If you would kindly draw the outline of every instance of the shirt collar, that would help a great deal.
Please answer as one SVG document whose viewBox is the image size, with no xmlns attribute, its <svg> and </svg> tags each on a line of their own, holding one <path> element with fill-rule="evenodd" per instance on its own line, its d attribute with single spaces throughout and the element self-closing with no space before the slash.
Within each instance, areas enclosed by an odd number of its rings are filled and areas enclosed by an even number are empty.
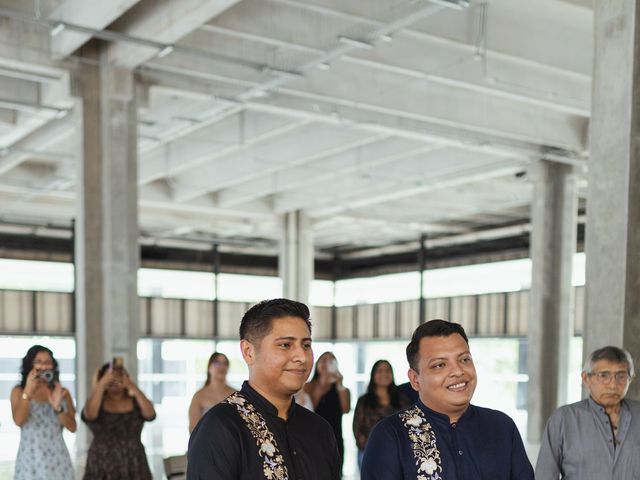
<svg viewBox="0 0 640 480">
<path fill-rule="evenodd" d="M 433 419 L 439 424 L 447 427 L 451 424 L 449 416 L 445 414 L 435 411 L 431 409 L 424 404 L 420 398 L 416 404 L 425 414 L 430 420 Z M 460 423 L 460 422 L 465 420 L 471 416 L 474 410 L 474 406 L 470 405 L 469 406 L 456 423 Z"/>
<path fill-rule="evenodd" d="M 248 381 L 244 381 L 241 388 L 240 392 L 247 397 L 252 404 L 262 413 L 266 413 L 271 416 L 279 418 L 278 415 L 278 411 L 276 407 L 254 389 L 250 385 Z M 295 408 L 296 404 L 293 397 L 288 412 L 288 419 L 290 420 L 293 416 L 295 412 Z"/>
<path fill-rule="evenodd" d="M 599 412 L 601 413 L 606 411 L 604 407 L 596 402 L 590 395 L 587 399 L 587 403 L 592 411 Z M 628 405 L 624 398 L 620 401 L 620 409 L 621 413 L 629 411 Z"/>
</svg>

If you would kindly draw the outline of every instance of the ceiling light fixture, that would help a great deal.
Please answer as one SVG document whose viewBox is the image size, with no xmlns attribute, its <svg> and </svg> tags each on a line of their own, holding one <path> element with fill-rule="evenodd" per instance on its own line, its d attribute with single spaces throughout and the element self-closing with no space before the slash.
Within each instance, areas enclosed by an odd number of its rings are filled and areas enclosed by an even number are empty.
<svg viewBox="0 0 640 480">
<path fill-rule="evenodd" d="M 158 52 L 157 57 L 158 58 L 163 58 L 170 54 L 175 50 L 175 46 L 170 44 L 165 46 Z"/>
<path fill-rule="evenodd" d="M 338 36 L 338 42 L 357 48 L 371 50 L 369 49 L 373 49 L 373 44 L 363 41 L 344 36 Z"/>
<path fill-rule="evenodd" d="M 385 35 L 382 35 L 378 38 L 382 41 L 388 43 L 393 41 L 393 37 L 392 36 L 388 34 L 383 34 Z"/>
<path fill-rule="evenodd" d="M 66 29 L 65 24 L 60 22 L 55 25 L 50 32 L 50 35 L 53 37 L 59 35 L 64 30 Z"/>
<path fill-rule="evenodd" d="M 330 70 L 331 67 L 329 63 L 324 62 L 317 64 L 317 69 L 325 71 Z"/>
<path fill-rule="evenodd" d="M 433 3 L 449 8 L 460 10 L 469 7 L 470 2 L 467 0 L 429 0 Z"/>
</svg>

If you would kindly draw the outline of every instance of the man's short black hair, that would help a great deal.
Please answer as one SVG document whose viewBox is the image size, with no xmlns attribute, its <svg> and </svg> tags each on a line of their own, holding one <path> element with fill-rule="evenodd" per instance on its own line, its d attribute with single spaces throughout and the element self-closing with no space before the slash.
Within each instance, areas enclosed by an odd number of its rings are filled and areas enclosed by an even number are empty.
<svg viewBox="0 0 640 480">
<path fill-rule="evenodd" d="M 417 327 L 413 334 L 410 342 L 406 348 L 406 355 L 410 368 L 417 372 L 418 370 L 418 355 L 420 340 L 425 337 L 447 337 L 453 334 L 460 334 L 468 345 L 468 338 L 463 328 L 460 324 L 439 319 L 433 319 Z"/>
<path fill-rule="evenodd" d="M 270 333 L 274 319 L 290 316 L 299 318 L 304 320 L 311 332 L 310 312 L 308 307 L 303 303 L 292 300 L 281 298 L 276 299 L 264 300 L 250 308 L 244 315 L 241 321 L 239 331 L 240 339 L 246 339 L 255 345 L 259 344 L 264 337 Z"/>
</svg>

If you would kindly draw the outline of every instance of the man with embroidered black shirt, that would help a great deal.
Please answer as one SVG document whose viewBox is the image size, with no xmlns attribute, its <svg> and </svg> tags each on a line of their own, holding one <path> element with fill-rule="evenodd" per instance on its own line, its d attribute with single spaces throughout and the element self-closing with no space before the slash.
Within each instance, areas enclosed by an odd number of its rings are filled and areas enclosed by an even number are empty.
<svg viewBox="0 0 640 480">
<path fill-rule="evenodd" d="M 240 324 L 240 344 L 242 355 L 249 368 L 249 380 L 243 384 L 242 389 L 211 409 L 199 422 L 189 439 L 187 480 L 293 480 L 302 478 L 306 480 L 339 480 L 340 460 L 333 431 L 324 419 L 294 402 L 293 395 L 300 390 L 309 376 L 313 363 L 311 344 L 311 327 L 308 307 L 302 303 L 284 299 L 262 301 L 247 311 Z"/>
<path fill-rule="evenodd" d="M 534 471 L 528 459 L 519 433 L 513 421 L 502 412 L 470 405 L 477 382 L 477 378 L 466 335 L 461 325 L 441 320 L 431 320 L 416 329 L 406 350 L 410 368 L 408 374 L 412 387 L 419 392 L 419 400 L 414 406 L 384 419 L 375 426 L 369 438 L 362 463 L 361 480 L 534 480 Z"/>
</svg>

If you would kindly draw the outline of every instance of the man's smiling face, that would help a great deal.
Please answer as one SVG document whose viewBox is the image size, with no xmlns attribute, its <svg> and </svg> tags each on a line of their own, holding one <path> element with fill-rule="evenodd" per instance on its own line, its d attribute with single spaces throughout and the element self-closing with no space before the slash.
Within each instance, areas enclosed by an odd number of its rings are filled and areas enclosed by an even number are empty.
<svg viewBox="0 0 640 480">
<path fill-rule="evenodd" d="M 435 411 L 449 416 L 455 422 L 469 406 L 477 384 L 476 370 L 467 344 L 461 335 L 455 333 L 448 336 L 441 336 L 425 337 L 420 340 L 418 354 L 418 366 L 419 372 L 409 369 L 409 377 L 413 386 L 419 391 L 420 398 L 425 405 Z"/>
</svg>

